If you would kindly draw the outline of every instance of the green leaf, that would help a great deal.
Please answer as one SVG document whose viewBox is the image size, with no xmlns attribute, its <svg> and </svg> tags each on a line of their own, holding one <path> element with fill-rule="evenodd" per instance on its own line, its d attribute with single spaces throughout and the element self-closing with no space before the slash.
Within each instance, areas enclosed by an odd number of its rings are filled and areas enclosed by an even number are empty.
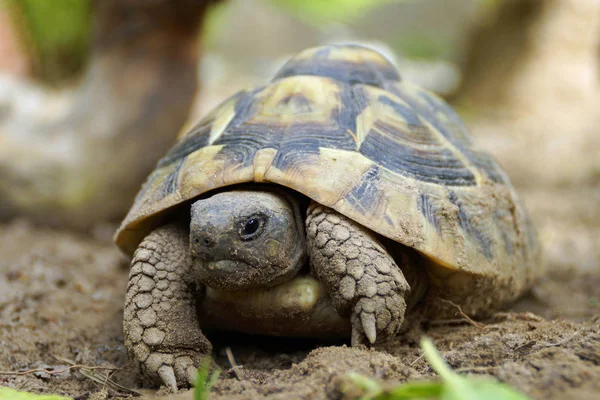
<svg viewBox="0 0 600 400">
<path fill-rule="evenodd" d="M 419 399 L 438 398 L 444 387 L 441 383 L 425 381 L 412 382 L 401 384 L 390 390 L 386 390 L 375 380 L 359 374 L 350 372 L 347 376 L 360 388 L 365 392 L 360 400 L 404 400 Z"/>
<path fill-rule="evenodd" d="M 444 383 L 444 387 L 440 397 L 443 400 L 477 400 L 481 399 L 492 400 L 529 400 L 528 397 L 503 384 L 496 382 L 462 377 L 452 371 L 450 367 L 436 350 L 432 341 L 428 338 L 421 339 L 421 346 L 427 360 L 431 366 L 441 377 Z"/>
<path fill-rule="evenodd" d="M 440 398 L 444 388 L 442 383 L 427 381 L 420 381 L 416 382 L 408 382 L 400 385 L 390 391 L 388 399 L 395 400 L 427 399 L 428 398 Z"/>
<path fill-rule="evenodd" d="M 82 69 L 88 52 L 90 33 L 92 9 L 90 0 L 9 0 L 7 3 L 13 11 L 15 20 L 23 33 L 28 45 L 28 49 L 34 58 L 37 74 L 48 83 L 58 83 L 69 78 Z"/>
<path fill-rule="evenodd" d="M 434 60 L 442 58 L 448 59 L 452 58 L 452 44 L 447 37 L 436 35 L 430 32 L 414 31 L 405 36 L 401 36 L 390 40 L 392 47 L 400 50 L 401 54 L 409 58 L 430 60 Z"/>
<path fill-rule="evenodd" d="M 383 392 L 383 389 L 380 384 L 376 381 L 372 379 L 357 373 L 351 372 L 347 374 L 347 375 L 350 380 L 357 386 L 365 392 L 361 399 L 362 400 L 379 399 Z"/>
<path fill-rule="evenodd" d="M 65 397 L 57 395 L 41 395 L 24 392 L 4 387 L 0 387 L 0 400 L 72 400 L 72 397 Z"/>
<path fill-rule="evenodd" d="M 364 393 L 360 400 L 421 400 L 428 399 L 451 400 L 529 400 L 529 398 L 506 385 L 494 381 L 460 376 L 454 372 L 437 351 L 432 341 L 425 337 L 421 342 L 421 347 L 427 360 L 433 369 L 442 378 L 441 382 L 421 381 L 404 383 L 392 388 L 385 388 L 378 381 L 356 373 L 351 373 L 347 375 L 353 383 L 361 389 Z"/>
<path fill-rule="evenodd" d="M 195 383 L 194 396 L 194 400 L 207 400 L 209 396 L 212 387 L 218 379 L 221 371 L 217 370 L 211 371 L 211 361 L 210 357 L 206 357 L 198 371 L 198 375 Z"/>
<path fill-rule="evenodd" d="M 407 0 L 329 0 L 325 1 L 321 0 L 271 0 L 272 3 L 284 9 L 302 19 L 306 22 L 314 25 L 318 25 L 330 22 L 348 22 L 366 13 L 369 9 L 389 3 L 395 2 L 406 1 Z"/>
</svg>

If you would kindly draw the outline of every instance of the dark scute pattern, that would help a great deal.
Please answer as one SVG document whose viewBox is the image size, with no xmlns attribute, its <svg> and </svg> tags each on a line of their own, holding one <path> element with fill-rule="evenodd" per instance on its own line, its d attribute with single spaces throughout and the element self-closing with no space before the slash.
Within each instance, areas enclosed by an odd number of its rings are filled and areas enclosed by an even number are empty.
<svg viewBox="0 0 600 400">
<path fill-rule="evenodd" d="M 334 46 L 325 46 L 317 51 L 314 55 L 313 57 L 317 59 L 327 59 L 329 56 L 331 52 L 332 48 L 334 48 Z"/>
<path fill-rule="evenodd" d="M 405 101 L 447 138 L 473 165 L 479 169 L 492 181 L 498 183 L 507 183 L 507 180 L 492 157 L 483 152 L 476 151 L 471 148 L 472 142 L 469 136 L 468 130 L 458 114 L 451 107 L 441 100 L 424 92 L 419 92 L 419 98 L 425 102 L 426 106 L 410 96 L 397 89 L 392 87 L 391 91 Z M 440 118 L 443 114 L 449 121 L 444 123 Z"/>
<path fill-rule="evenodd" d="M 307 163 L 306 156 L 319 154 L 319 145 L 313 141 L 307 141 L 303 142 L 298 142 L 294 145 L 289 143 L 280 147 L 273 161 L 273 165 L 280 170 L 284 171 L 288 170 L 294 166 L 303 163 Z"/>
<path fill-rule="evenodd" d="M 321 147 L 351 151 L 355 150 L 356 144 L 346 130 L 336 125 L 332 126 L 325 126 L 318 124 L 296 124 L 290 126 L 286 133 L 282 135 L 276 135 L 281 137 L 278 143 L 273 143 L 272 147 L 277 146 L 278 152 L 272 164 L 280 170 L 286 170 L 292 165 L 303 162 L 304 155 L 315 154 L 319 154 L 319 148 Z"/>
<path fill-rule="evenodd" d="M 326 126 L 319 124 L 304 124 L 281 125 L 243 124 L 221 136 L 214 144 L 224 146 L 220 153 L 228 156 L 227 162 L 231 165 L 248 166 L 252 164 L 255 153 L 259 150 L 265 148 L 272 148 L 278 150 L 272 165 L 281 170 L 285 170 L 292 165 L 302 161 L 306 154 L 319 154 L 319 148 L 324 147 L 351 151 L 355 149 L 356 144 L 350 135 L 343 129 L 338 126 Z"/>
<path fill-rule="evenodd" d="M 253 115 L 255 115 L 259 108 L 255 105 L 256 101 L 256 94 L 264 90 L 264 86 L 248 92 L 241 92 L 236 95 L 238 99 L 234 107 L 234 117 L 227 126 L 224 131 L 225 132 L 242 124 L 246 121 L 252 118 Z"/>
<path fill-rule="evenodd" d="M 365 172 L 359 184 L 352 189 L 344 198 L 356 209 L 360 211 L 364 214 L 369 210 L 372 210 L 376 208 L 376 203 L 381 200 L 383 196 L 380 192 L 379 187 L 380 176 L 379 167 L 375 165 Z"/>
<path fill-rule="evenodd" d="M 436 109 L 440 113 L 446 115 L 454 129 L 448 137 L 457 148 L 478 168 L 492 181 L 498 183 L 507 183 L 506 177 L 501 171 L 496 161 L 488 154 L 484 152 L 471 149 L 470 147 L 472 143 L 468 133 L 468 129 L 455 110 L 443 102 L 422 92 L 421 97 L 426 100 L 432 109 Z"/>
<path fill-rule="evenodd" d="M 392 220 L 389 215 L 386 214 L 384 217 L 384 219 L 388 225 L 393 226 L 394 226 L 394 224 Z"/>
<path fill-rule="evenodd" d="M 439 209 L 428 195 L 424 193 L 422 193 L 419 198 L 417 204 L 420 211 L 427 220 L 436 230 L 440 235 L 442 231 L 440 218 L 438 214 Z"/>
<path fill-rule="evenodd" d="M 456 129 L 450 130 L 446 123 L 445 123 L 438 117 L 446 114 L 446 109 L 441 102 L 434 101 L 432 97 L 423 93 L 421 98 L 425 100 L 427 105 L 422 105 L 424 104 L 408 94 L 394 88 L 392 88 L 391 91 L 409 105 L 420 117 L 424 119 L 437 129 L 446 139 L 461 150 L 465 150 L 465 144 L 469 144 L 466 133 L 455 130 Z"/>
<path fill-rule="evenodd" d="M 262 148 L 272 148 L 278 150 L 272 165 L 281 170 L 286 170 L 292 166 L 305 161 L 304 156 L 312 154 L 319 154 L 319 147 L 351 151 L 356 150 L 356 142 L 348 132 L 356 132 L 356 118 L 368 103 L 363 90 L 346 85 L 340 85 L 340 99 L 329 120 L 322 123 L 300 123 L 278 124 L 276 120 L 271 123 L 253 123 L 245 120 L 236 126 L 230 123 L 230 128 L 213 143 L 226 146 L 220 153 L 233 156 L 231 163 L 247 166 L 252 163 L 255 152 Z"/>
<path fill-rule="evenodd" d="M 479 245 L 485 257 L 491 261 L 493 254 L 493 243 L 492 238 L 488 237 L 480 230 L 477 227 L 472 221 L 461 202 L 458 199 L 456 195 L 453 191 L 450 191 L 449 196 L 450 202 L 458 207 L 459 211 L 458 216 L 458 222 L 465 233 L 475 239 Z"/>
<path fill-rule="evenodd" d="M 204 119 L 197 125 L 177 143 L 168 152 L 158 163 L 158 168 L 165 166 L 182 159 L 201 148 L 207 146 L 211 128 L 214 121 L 214 117 L 212 118 Z M 255 98 L 254 95 L 263 88 L 259 88 L 250 92 L 239 92 L 231 99 L 236 102 L 234 108 L 235 112 L 235 116 L 225 129 L 226 132 L 230 127 L 234 127 L 252 116 L 256 110 L 253 106 Z M 217 109 L 230 100 L 228 99 L 216 108 Z"/>
<path fill-rule="evenodd" d="M 358 52 L 363 52 L 376 51 L 357 45 L 346 45 L 336 46 L 335 45 L 325 47 L 319 50 L 308 59 L 292 59 L 285 64 L 274 77 L 273 81 L 292 76 L 305 75 L 326 77 L 353 85 L 358 84 L 372 85 L 381 88 L 385 88 L 386 82 L 393 81 L 400 81 L 400 75 L 394 65 L 387 61 L 380 63 L 364 60 L 360 62 L 353 62 L 341 59 L 332 59 L 329 57 L 332 49 L 337 47 L 347 49 L 354 49 Z"/>
<path fill-rule="evenodd" d="M 419 119 L 416 113 L 411 109 L 402 104 L 399 103 L 384 95 L 379 95 L 378 101 L 384 104 L 391 106 L 397 114 L 399 114 L 408 124 L 416 126 L 423 126 L 422 122 Z"/>
<path fill-rule="evenodd" d="M 493 157 L 486 153 L 478 151 L 472 151 L 470 157 L 467 155 L 472 163 L 482 171 L 483 171 L 488 178 L 492 181 L 496 183 L 508 183 L 508 180 L 506 176 L 502 171 Z"/>
<path fill-rule="evenodd" d="M 279 105 L 285 107 L 290 107 L 293 103 L 293 107 L 297 112 L 304 113 L 309 113 L 312 109 L 310 101 L 301 93 L 293 93 L 280 101 Z"/>
<path fill-rule="evenodd" d="M 161 198 L 165 197 L 176 191 L 178 187 L 178 177 L 184 161 L 185 160 L 181 159 L 177 163 L 174 168 L 165 178 L 158 192 Z"/>
<path fill-rule="evenodd" d="M 154 170 L 146 179 L 142 185 L 142 186 L 139 192 L 137 193 L 133 203 L 136 204 L 140 203 L 146 196 L 148 192 L 153 186 L 152 187 L 153 182 L 156 178 L 159 173 L 159 171 L 158 170 Z"/>
<path fill-rule="evenodd" d="M 513 219 L 510 211 L 504 208 L 499 208 L 494 211 L 494 220 L 495 224 L 502 236 L 504 243 L 505 252 L 509 255 L 513 255 L 514 252 L 513 243 L 508 234 L 506 230 L 510 230 L 514 229 L 514 225 L 512 223 Z"/>
<path fill-rule="evenodd" d="M 427 93 L 428 92 L 421 91 L 418 96 L 427 103 L 430 110 L 437 116 L 444 115 L 450 123 L 450 126 L 445 126 L 445 136 L 456 145 L 463 147 L 470 145 L 472 141 L 469 134 L 468 129 L 460 117 L 455 110 L 442 100 Z"/>
<path fill-rule="evenodd" d="M 450 150 L 440 146 L 433 146 L 429 149 L 425 150 L 405 144 L 399 140 L 400 134 L 396 128 L 379 121 L 373 127 L 361 145 L 360 150 L 361 154 L 394 172 L 423 181 L 445 185 L 466 186 L 475 184 L 475 179 L 473 175 L 454 155 Z"/>
<path fill-rule="evenodd" d="M 207 145 L 213 121 L 213 119 L 202 120 L 198 125 L 193 128 L 191 132 L 173 146 L 158 162 L 157 168 L 161 168 L 175 162 L 183 159 L 197 150 Z"/>
<path fill-rule="evenodd" d="M 333 110 L 329 123 L 305 123 L 291 124 L 285 127 L 268 126 L 271 131 L 270 140 L 266 146 L 278 149 L 273 165 L 279 169 L 286 170 L 292 165 L 302 162 L 305 154 L 319 154 L 319 147 L 351 151 L 356 150 L 356 143 L 349 132 L 356 132 L 356 117 L 362 112 L 367 105 L 367 100 L 363 90 L 343 84 L 340 88 L 338 107 Z"/>
<path fill-rule="evenodd" d="M 252 164 L 255 153 L 262 148 L 269 147 L 265 145 L 269 142 L 269 132 L 259 126 L 249 129 L 242 127 L 235 128 L 228 131 L 217 139 L 213 145 L 224 145 L 219 154 L 220 158 L 226 161 L 227 165 L 232 166 L 246 167 Z"/>
<path fill-rule="evenodd" d="M 341 93 L 341 99 L 346 100 L 346 96 L 350 96 L 350 103 L 352 103 L 354 108 L 353 111 L 355 120 L 357 116 L 362 113 L 365 108 L 369 105 L 369 99 L 364 87 L 356 86 L 351 86 L 351 93 L 352 94 L 348 95 L 348 90 L 349 86 L 343 84 L 343 90 Z"/>
<path fill-rule="evenodd" d="M 358 115 L 368 106 L 368 99 L 363 88 L 351 86 L 343 83 L 340 88 L 338 108 L 334 109 L 331 118 L 338 123 L 336 124 L 340 127 L 340 131 L 356 133 L 357 128 L 356 124 Z M 349 137 L 349 135 L 345 133 L 344 138 Z M 355 143 L 352 149 L 356 149 L 356 143 Z M 339 148 L 334 146 L 333 148 Z"/>
<path fill-rule="evenodd" d="M 344 82 L 352 85 L 359 84 L 369 85 L 381 88 L 385 88 L 387 81 L 397 81 L 401 79 L 394 67 L 387 68 L 371 63 L 364 63 L 358 64 L 340 60 L 326 60 L 322 61 L 306 60 L 294 61 L 291 65 L 286 65 L 275 77 L 273 81 L 289 77 L 302 75 L 317 76 L 330 78 L 340 82 Z"/>
</svg>

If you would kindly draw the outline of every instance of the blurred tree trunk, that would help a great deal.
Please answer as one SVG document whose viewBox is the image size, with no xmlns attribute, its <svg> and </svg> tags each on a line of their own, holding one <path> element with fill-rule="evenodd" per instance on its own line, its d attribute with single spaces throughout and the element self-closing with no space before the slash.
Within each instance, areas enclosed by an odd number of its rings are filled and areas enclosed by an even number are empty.
<svg viewBox="0 0 600 400">
<path fill-rule="evenodd" d="M 23 41 L 18 37 L 16 25 L 8 7 L 3 7 L 0 2 L 0 73 L 8 73 L 14 76 L 25 77 L 30 75 L 33 68 L 30 58 L 27 54 Z"/>
<path fill-rule="evenodd" d="M 527 186 L 538 186 L 544 184 L 570 184 L 597 179 L 600 175 L 600 107 L 600 0 L 505 0 L 491 19 L 472 34 L 473 39 L 465 75 L 465 84 L 459 101 L 475 109 L 477 117 L 471 124 L 476 132 L 482 133 L 482 143 L 495 153 L 503 155 L 503 161 L 515 183 Z"/>
<path fill-rule="evenodd" d="M 25 215 L 40 222 L 82 228 L 87 228 L 100 221 L 119 218 L 127 211 L 141 183 L 171 143 L 185 120 L 196 91 L 199 29 L 208 5 L 215 1 L 179 0 L 98 0 L 93 3 L 92 15 L 93 27 L 90 58 L 87 69 L 76 90 L 67 93 L 43 92 L 36 88 L 16 85 L 7 111 L 0 118 L 0 217 Z"/>
<path fill-rule="evenodd" d="M 31 76 L 47 84 L 57 86 L 73 77 L 83 69 L 88 53 L 91 12 L 91 0 L 54 0 L 50 1 L 28 0 L 4 0 L 0 4 L 0 12 L 10 16 L 10 20 L 6 22 L 13 27 L 14 39 L 21 45 L 23 55 L 28 58 Z"/>
</svg>

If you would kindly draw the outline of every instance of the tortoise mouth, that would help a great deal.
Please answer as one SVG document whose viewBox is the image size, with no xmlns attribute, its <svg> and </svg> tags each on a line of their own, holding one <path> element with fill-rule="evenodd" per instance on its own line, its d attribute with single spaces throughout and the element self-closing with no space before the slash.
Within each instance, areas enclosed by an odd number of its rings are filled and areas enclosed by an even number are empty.
<svg viewBox="0 0 600 400">
<path fill-rule="evenodd" d="M 242 261 L 236 260 L 219 260 L 217 261 L 211 261 L 207 262 L 207 266 L 210 270 L 215 271 L 226 272 L 224 273 L 230 272 L 228 273 L 242 272 L 239 270 L 252 269 L 257 268 L 248 263 Z"/>
<path fill-rule="evenodd" d="M 292 278 L 296 273 L 296 271 L 254 265 L 240 260 L 219 260 L 215 261 L 203 261 L 200 266 L 199 271 L 199 276 L 201 283 L 213 289 L 230 292 L 261 288 L 268 288 L 286 281 Z"/>
</svg>

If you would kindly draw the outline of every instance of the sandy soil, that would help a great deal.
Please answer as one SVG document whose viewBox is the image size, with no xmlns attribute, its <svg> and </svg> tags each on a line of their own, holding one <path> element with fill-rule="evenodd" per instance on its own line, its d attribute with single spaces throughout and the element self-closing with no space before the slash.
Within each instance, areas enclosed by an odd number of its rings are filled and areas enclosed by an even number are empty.
<svg viewBox="0 0 600 400">
<path fill-rule="evenodd" d="M 353 371 L 394 382 L 425 378 L 433 374 L 420 355 L 417 343 L 421 333 L 429 335 L 453 367 L 466 373 L 493 376 L 518 388 L 536 399 L 595 398 L 600 391 L 600 211 L 600 185 L 592 179 L 586 186 L 522 190 L 523 196 L 537 223 L 549 266 L 549 274 L 513 307 L 476 326 L 463 321 L 433 321 L 375 349 L 353 349 L 339 343 L 328 344 L 291 340 L 270 340 L 232 335 L 217 338 L 215 356 L 224 371 L 214 390 L 214 398 L 352 398 L 357 389 L 344 377 L 347 372 Z M 21 220 L 0 227 L 0 384 L 35 392 L 51 392 L 74 396 L 80 399 L 126 396 L 126 391 L 116 391 L 81 374 L 79 367 L 60 373 L 30 372 L 15 376 L 16 371 L 39 369 L 60 371 L 68 367 L 68 360 L 80 365 L 113 368 L 93 372 L 108 372 L 113 381 L 150 395 L 134 366 L 128 359 L 123 346 L 122 327 L 123 298 L 128 272 L 127 262 L 110 242 L 113 226 L 98 227 L 90 236 L 39 228 Z M 234 372 L 225 356 L 225 349 L 230 346 L 239 366 Z M 188 392 L 171 397 L 191 398 Z"/>
</svg>

